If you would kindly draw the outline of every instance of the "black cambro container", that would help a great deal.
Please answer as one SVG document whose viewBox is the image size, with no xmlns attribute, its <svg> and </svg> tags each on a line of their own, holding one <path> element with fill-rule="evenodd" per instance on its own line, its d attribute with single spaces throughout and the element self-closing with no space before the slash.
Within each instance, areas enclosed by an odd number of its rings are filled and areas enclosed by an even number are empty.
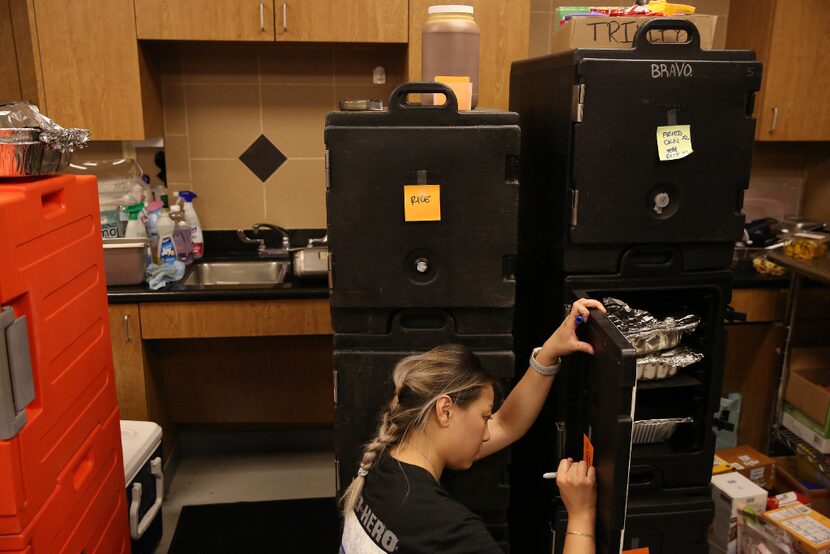
<svg viewBox="0 0 830 554">
<path fill-rule="evenodd" d="M 743 194 L 748 184 L 754 138 L 753 99 L 761 80 L 761 65 L 752 51 L 724 50 L 700 50 L 697 29 L 689 21 L 658 17 L 644 25 L 634 38 L 632 49 L 582 49 L 513 63 L 510 82 L 510 109 L 519 113 L 522 135 L 519 244 L 569 272 L 617 273 L 622 253 L 635 246 L 657 244 L 678 251 L 683 271 L 729 267 L 734 242 L 740 239 L 744 223 Z M 679 29 L 688 33 L 688 43 L 649 43 L 647 31 L 653 29 Z M 672 159 L 661 160 L 657 149 L 664 140 L 680 150 L 668 154 Z M 676 157 L 686 146 L 693 150 L 684 157 Z M 678 141 L 677 134 L 691 141 Z"/>
<path fill-rule="evenodd" d="M 499 111 L 458 111 L 455 97 L 445 86 L 435 83 L 406 83 L 393 91 L 388 111 L 332 112 L 326 118 L 325 136 L 328 173 L 327 209 L 332 293 L 331 299 L 334 333 L 388 333 L 394 312 L 401 307 L 436 307 L 452 312 L 458 333 L 511 333 L 515 290 L 514 265 L 517 238 L 518 162 L 520 139 L 517 114 Z M 447 104 L 440 106 L 419 106 L 406 101 L 410 93 L 447 92 Z"/>
<path fill-rule="evenodd" d="M 648 548 L 649 554 L 708 554 L 707 530 L 713 519 L 713 504 L 708 486 L 697 488 L 676 490 L 652 495 L 631 496 L 629 500 L 623 543 L 623 549 Z M 560 504 L 554 516 L 556 552 L 562 552 L 567 529 L 567 513 Z"/>
</svg>

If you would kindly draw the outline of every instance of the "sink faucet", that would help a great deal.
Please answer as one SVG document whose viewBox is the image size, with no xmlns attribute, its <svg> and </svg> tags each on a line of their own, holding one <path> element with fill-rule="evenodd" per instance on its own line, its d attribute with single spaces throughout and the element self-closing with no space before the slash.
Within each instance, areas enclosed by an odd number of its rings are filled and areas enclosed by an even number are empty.
<svg viewBox="0 0 830 554">
<path fill-rule="evenodd" d="M 282 234 L 281 246 L 278 248 L 267 248 L 264 239 L 260 238 L 251 238 L 246 235 L 244 229 L 237 229 L 237 235 L 242 242 L 248 244 L 257 244 L 257 251 L 260 256 L 281 257 L 286 257 L 289 255 L 290 243 L 287 231 L 283 228 L 276 225 L 265 223 L 259 223 L 252 226 L 252 234 L 257 237 L 260 233 L 260 230 L 265 229 L 276 231 Z"/>
</svg>

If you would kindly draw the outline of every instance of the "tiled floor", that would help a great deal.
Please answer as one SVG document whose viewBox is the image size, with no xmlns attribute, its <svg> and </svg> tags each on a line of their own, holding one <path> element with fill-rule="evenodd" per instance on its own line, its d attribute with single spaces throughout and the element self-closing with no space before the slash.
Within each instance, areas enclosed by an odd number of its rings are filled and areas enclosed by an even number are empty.
<svg viewBox="0 0 830 554">
<path fill-rule="evenodd" d="M 186 457 L 181 461 L 172 481 L 163 505 L 163 522 L 164 534 L 156 554 L 167 554 L 182 506 L 192 504 L 202 504 L 301 498 L 332 497 L 335 493 L 334 452 L 294 452 L 279 454 L 215 454 Z"/>
</svg>

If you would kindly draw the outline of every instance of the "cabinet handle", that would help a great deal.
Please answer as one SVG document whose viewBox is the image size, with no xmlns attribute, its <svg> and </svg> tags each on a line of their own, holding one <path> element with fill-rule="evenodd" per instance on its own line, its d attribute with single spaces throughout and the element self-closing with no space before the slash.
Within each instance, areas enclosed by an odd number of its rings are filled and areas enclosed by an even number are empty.
<svg viewBox="0 0 830 554">
<path fill-rule="evenodd" d="M 130 331 L 129 318 L 130 318 L 129 314 L 128 314 L 124 316 L 124 329 L 125 341 L 128 342 L 132 342 L 132 337 L 131 339 Z"/>
<path fill-rule="evenodd" d="M 260 22 L 261 32 L 265 32 L 265 25 L 264 10 L 264 6 L 263 2 L 259 2 L 259 8 Z"/>
<path fill-rule="evenodd" d="M 283 26 L 283 33 L 287 32 L 287 4 L 286 0 L 283 0 L 282 4 Z"/>
<path fill-rule="evenodd" d="M 777 122 L 778 118 L 779 110 L 777 107 L 773 107 L 772 110 L 772 120 L 770 128 L 768 132 L 771 134 L 774 132 L 777 126 Z"/>
</svg>

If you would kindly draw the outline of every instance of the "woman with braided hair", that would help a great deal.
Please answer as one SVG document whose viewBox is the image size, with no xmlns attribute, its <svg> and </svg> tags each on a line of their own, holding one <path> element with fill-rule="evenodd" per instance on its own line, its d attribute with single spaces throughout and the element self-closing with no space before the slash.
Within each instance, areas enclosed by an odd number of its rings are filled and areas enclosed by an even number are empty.
<svg viewBox="0 0 830 554">
<path fill-rule="evenodd" d="M 597 300 L 579 299 L 560 327 L 531 355 L 530 367 L 497 411 L 493 412 L 495 378 L 487 374 L 477 357 L 464 346 L 446 345 L 399 361 L 393 372 L 394 395 L 382 413 L 378 432 L 364 450 L 357 476 L 345 492 L 341 501 L 345 520 L 340 553 L 347 554 L 397 553 L 496 554 L 502 552 L 479 518 L 448 495 L 439 482 L 444 468 L 456 470 L 469 468 L 475 460 L 488 456 L 511 444 L 525 433 L 539 414 L 558 368 L 560 357 L 576 352 L 593 353 L 593 346 L 576 338 L 577 323 L 589 319 L 589 309 L 605 310 Z M 586 554 L 595 552 L 593 536 L 596 498 L 594 469 L 570 460 L 562 460 L 556 480 L 570 516 L 564 554 Z"/>
</svg>

